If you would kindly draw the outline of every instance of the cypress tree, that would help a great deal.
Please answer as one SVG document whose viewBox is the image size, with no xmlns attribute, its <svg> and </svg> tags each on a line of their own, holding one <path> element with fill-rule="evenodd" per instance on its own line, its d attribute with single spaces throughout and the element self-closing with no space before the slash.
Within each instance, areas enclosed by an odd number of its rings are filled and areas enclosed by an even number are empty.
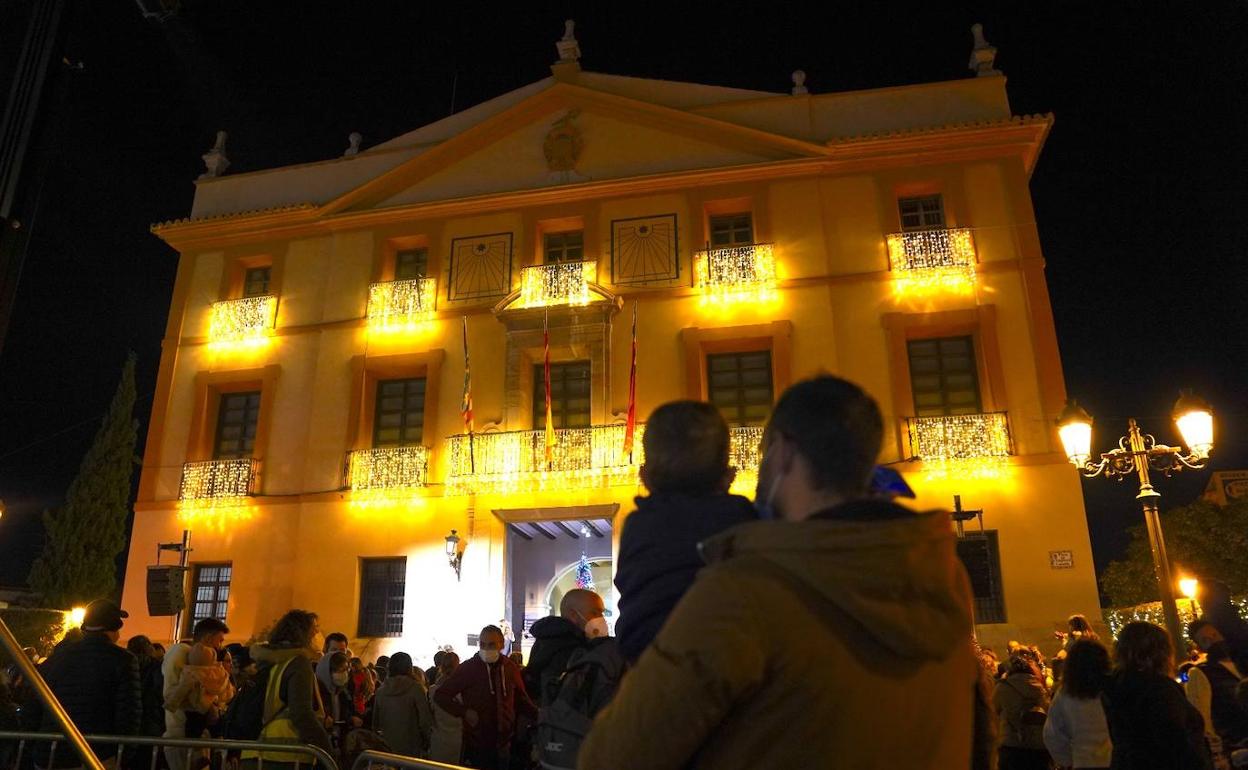
<svg viewBox="0 0 1248 770">
<path fill-rule="evenodd" d="M 84 604 L 94 599 L 112 597 L 116 586 L 115 558 L 124 548 L 133 470 L 137 463 L 135 452 L 138 424 L 133 415 L 135 399 L 135 355 L 131 352 L 123 368 L 116 393 L 91 446 L 67 492 L 65 504 L 55 511 L 44 511 L 43 518 L 46 534 L 44 549 L 33 565 L 29 577 L 30 587 L 40 595 L 47 606 L 61 609 Z"/>
</svg>

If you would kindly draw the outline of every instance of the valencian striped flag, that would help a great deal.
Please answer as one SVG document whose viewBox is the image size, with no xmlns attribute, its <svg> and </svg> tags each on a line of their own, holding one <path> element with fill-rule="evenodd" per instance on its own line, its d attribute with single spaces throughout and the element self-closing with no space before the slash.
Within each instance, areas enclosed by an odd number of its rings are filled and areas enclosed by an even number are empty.
<svg viewBox="0 0 1248 770">
<path fill-rule="evenodd" d="M 473 412 L 473 405 L 471 393 L 471 381 L 467 323 L 467 319 L 465 315 L 462 320 L 463 327 L 464 371 L 463 392 L 461 404 L 461 413 L 468 438 L 470 466 L 470 472 L 475 473 L 475 462 L 473 442 L 474 425 Z"/>
<path fill-rule="evenodd" d="M 544 359 L 545 422 L 545 457 L 548 464 L 553 461 L 553 452 L 556 443 L 552 413 L 550 352 L 548 322 L 548 311 L 544 314 L 543 331 Z"/>
<path fill-rule="evenodd" d="M 631 464 L 634 445 L 636 422 L 636 391 L 637 355 L 637 301 L 634 300 L 632 319 L 632 330 L 631 353 L 627 415 L 623 447 L 623 453 Z"/>
</svg>

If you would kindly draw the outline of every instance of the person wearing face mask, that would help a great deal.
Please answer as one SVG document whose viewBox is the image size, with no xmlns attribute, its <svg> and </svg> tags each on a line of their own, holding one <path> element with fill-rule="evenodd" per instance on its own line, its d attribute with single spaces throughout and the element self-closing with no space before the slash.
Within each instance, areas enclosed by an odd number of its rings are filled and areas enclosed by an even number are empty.
<svg viewBox="0 0 1248 770">
<path fill-rule="evenodd" d="M 348 688 L 349 676 L 349 658 L 345 652 L 334 652 L 324 657 L 330 660 L 324 669 L 318 665 L 316 676 L 320 699 L 324 712 L 323 723 L 336 743 L 340 748 L 349 729 L 363 726 L 362 716 L 355 708 Z"/>
<path fill-rule="evenodd" d="M 529 662 L 522 672 L 526 688 L 541 708 L 548 706 L 556 694 L 558 682 L 574 652 L 585 647 L 588 641 L 587 624 L 593 622 L 596 635 L 606 636 L 606 624 L 603 615 L 603 599 L 594 592 L 583 589 L 573 589 L 565 594 L 560 603 L 559 614 L 541 618 L 532 625 L 530 632 L 535 640 L 529 656 Z"/>
<path fill-rule="evenodd" d="M 1206 738 L 1215 756 L 1221 755 L 1228 758 L 1232 749 L 1248 741 L 1248 712 L 1235 696 L 1244 675 L 1232 660 L 1227 640 L 1214 624 L 1203 618 L 1193 621 L 1188 628 L 1188 635 L 1206 655 L 1206 660 L 1189 669 L 1186 687 L 1187 698 L 1204 719 Z"/>
<path fill-rule="evenodd" d="M 956 554 L 952 522 L 947 512 L 919 513 L 870 492 L 870 480 L 883 443 L 883 419 L 875 401 L 856 385 L 836 377 L 822 376 L 793 385 L 779 397 L 764 432 L 757 501 L 773 510 L 776 520 L 744 523 L 701 544 L 707 563 L 649 648 L 621 682 L 614 699 L 597 716 L 577 758 L 580 768 L 614 769 L 853 767 L 859 770 L 940 770 L 990 766 L 990 740 L 977 740 L 976 717 L 980 667 L 973 653 L 970 582 Z"/>
<path fill-rule="evenodd" d="M 736 471 L 729 466 L 729 429 L 721 413 L 707 402 L 677 401 L 659 406 L 647 419 L 643 442 L 645 461 L 639 472 L 649 494 L 635 499 L 637 508 L 624 520 L 615 582 L 619 595 L 620 616 L 616 626 L 621 652 L 630 663 L 640 657 L 704 565 L 697 544 L 736 525 L 758 518 L 748 498 L 728 493 Z"/>
<path fill-rule="evenodd" d="M 467 766 L 484 770 L 506 770 L 510 765 L 517 713 L 536 719 L 538 710 L 526 691 L 519 667 L 507 657 L 500 655 L 505 641 L 501 629 L 491 625 L 482 629 L 479 638 L 479 651 L 477 655 L 463 662 L 437 689 L 433 699 L 439 708 L 452 715 L 463 719 L 464 739 L 464 762 Z"/>
</svg>

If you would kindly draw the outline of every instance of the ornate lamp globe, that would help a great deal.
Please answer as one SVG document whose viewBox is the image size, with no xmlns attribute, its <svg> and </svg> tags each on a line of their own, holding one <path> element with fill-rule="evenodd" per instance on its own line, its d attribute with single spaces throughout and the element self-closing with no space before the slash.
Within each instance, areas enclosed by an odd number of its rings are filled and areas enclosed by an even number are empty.
<svg viewBox="0 0 1248 770">
<path fill-rule="evenodd" d="M 1213 418 L 1211 406 L 1203 399 L 1192 394 L 1191 390 L 1184 390 L 1176 403 L 1173 412 L 1174 419 L 1185 443 L 1193 456 L 1199 459 L 1208 458 L 1213 446 Z"/>
<path fill-rule="evenodd" d="M 1092 417 L 1071 398 L 1060 415 L 1057 422 L 1059 435 L 1066 455 L 1073 465 L 1081 467 L 1089 461 L 1091 452 Z"/>
</svg>

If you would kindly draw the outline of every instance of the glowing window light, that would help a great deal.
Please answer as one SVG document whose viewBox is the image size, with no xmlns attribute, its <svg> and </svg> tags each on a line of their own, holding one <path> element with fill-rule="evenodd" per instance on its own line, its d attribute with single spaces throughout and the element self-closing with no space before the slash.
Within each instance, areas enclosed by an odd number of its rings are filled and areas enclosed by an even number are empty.
<svg viewBox="0 0 1248 770">
<path fill-rule="evenodd" d="M 188 463 L 184 464 L 180 487 L 179 499 L 191 507 L 210 507 L 234 505 L 241 505 L 244 498 L 252 494 L 259 463 L 255 458 L 237 458 Z"/>
<path fill-rule="evenodd" d="M 347 466 L 348 484 L 353 491 L 416 489 L 428 484 L 428 449 L 423 446 L 416 445 L 356 450 L 348 453 Z"/>
<path fill-rule="evenodd" d="M 597 279 L 597 263 L 593 261 L 565 262 L 537 265 L 523 268 L 521 275 L 521 289 L 518 307 L 529 308 L 561 305 L 580 306 L 588 304 L 592 298 L 590 286 Z"/>
<path fill-rule="evenodd" d="M 470 458 L 468 435 L 459 435 L 449 438 L 450 473 L 447 480 L 447 493 L 452 494 L 485 493 L 505 493 L 531 491 L 585 489 L 637 484 L 638 469 L 644 458 L 641 451 L 644 426 L 637 426 L 634 451 L 631 457 L 623 452 L 624 424 L 557 430 L 551 462 L 546 461 L 544 432 L 539 430 L 473 434 Z"/>
<path fill-rule="evenodd" d="M 763 431 L 763 426 L 738 426 L 730 428 L 729 466 L 737 470 L 730 492 L 752 497 L 757 485 L 758 471 L 761 460 L 761 442 Z"/>
<path fill-rule="evenodd" d="M 216 302 L 212 304 L 209 338 L 214 345 L 254 345 L 263 344 L 275 326 L 277 298 L 274 294 L 257 296 Z"/>
<path fill-rule="evenodd" d="M 1012 452 L 1006 413 L 980 413 L 975 414 L 910 418 L 908 422 L 912 453 L 916 458 L 926 461 L 955 461 L 994 458 L 1004 459 Z"/>
<path fill-rule="evenodd" d="M 410 330 L 432 317 L 436 292 L 435 280 L 431 278 L 413 279 L 370 284 L 367 308 L 367 318 L 370 331 L 387 332 Z"/>
<path fill-rule="evenodd" d="M 698 251 L 694 257 L 694 274 L 695 286 L 702 288 L 706 299 L 712 302 L 724 302 L 769 300 L 773 295 L 777 282 L 776 267 L 772 244 L 749 244 Z"/>
<path fill-rule="evenodd" d="M 895 290 L 899 293 L 941 290 L 966 293 L 974 288 L 976 255 L 970 228 L 955 228 L 912 231 L 888 234 L 886 238 L 891 270 L 894 274 Z"/>
</svg>

